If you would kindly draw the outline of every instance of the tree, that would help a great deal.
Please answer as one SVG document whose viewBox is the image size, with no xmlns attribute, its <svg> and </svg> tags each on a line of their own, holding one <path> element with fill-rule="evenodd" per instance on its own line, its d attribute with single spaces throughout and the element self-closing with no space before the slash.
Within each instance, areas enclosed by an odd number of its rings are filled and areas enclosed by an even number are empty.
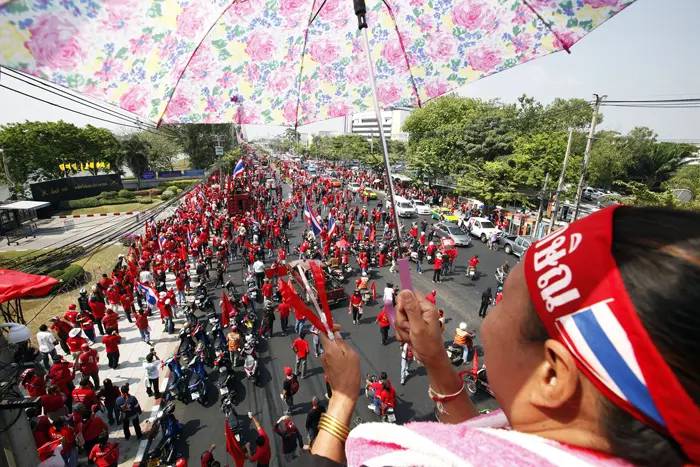
<svg viewBox="0 0 700 467">
<path fill-rule="evenodd" d="M 149 162 L 148 158 L 153 149 L 150 143 L 139 137 L 138 133 L 127 136 L 122 142 L 121 147 L 121 159 L 129 168 L 137 180 L 137 186 L 140 190 L 140 181 L 143 173 L 147 171 L 149 167 Z"/>
<path fill-rule="evenodd" d="M 176 125 L 168 125 L 162 129 L 173 132 L 175 138 L 190 161 L 190 166 L 194 169 L 204 169 L 210 167 L 217 159 L 215 152 L 218 137 L 225 150 L 234 148 L 234 142 L 232 138 L 230 125 L 226 124 L 180 124 Z"/>
<path fill-rule="evenodd" d="M 292 128 L 287 128 L 284 133 L 284 139 L 290 143 L 294 144 L 298 144 L 300 142 L 301 136 L 299 132 Z"/>
<path fill-rule="evenodd" d="M 117 139 L 112 132 L 104 128 L 99 128 L 88 124 L 85 128 L 81 129 L 81 133 L 78 140 L 80 143 L 81 151 L 86 162 L 100 162 L 109 163 L 111 168 L 118 169 L 119 143 Z M 91 171 L 93 175 L 97 175 L 100 169 L 95 166 Z"/>
<path fill-rule="evenodd" d="M 690 165 L 680 168 L 677 173 L 672 178 L 666 182 L 665 187 L 671 190 L 676 189 L 686 189 L 691 191 L 694 200 L 700 200 L 700 165 Z"/>
<path fill-rule="evenodd" d="M 149 166 L 151 170 L 173 170 L 173 164 L 176 157 L 184 151 L 177 138 L 167 135 L 162 132 L 143 131 L 138 133 L 138 137 L 151 145 L 151 152 L 148 157 L 149 161 Z"/>
<path fill-rule="evenodd" d="M 503 161 L 491 161 L 481 164 L 475 164 L 467 169 L 463 176 L 458 179 L 458 186 L 459 190 L 468 195 L 483 201 L 486 205 L 493 206 L 499 203 L 517 200 L 522 198 L 518 193 L 516 184 L 513 180 L 513 168 L 509 166 L 507 162 Z"/>
</svg>

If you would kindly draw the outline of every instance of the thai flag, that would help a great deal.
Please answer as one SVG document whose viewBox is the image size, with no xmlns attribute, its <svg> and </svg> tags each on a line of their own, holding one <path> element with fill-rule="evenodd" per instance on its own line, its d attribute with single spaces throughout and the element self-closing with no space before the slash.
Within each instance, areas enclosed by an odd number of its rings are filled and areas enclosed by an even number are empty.
<svg viewBox="0 0 700 467">
<path fill-rule="evenodd" d="M 312 216 L 311 212 L 311 208 L 308 202 L 309 201 L 305 201 L 304 208 L 304 217 L 306 221 L 307 222 L 311 222 Z"/>
<path fill-rule="evenodd" d="M 166 239 L 164 235 L 160 235 L 158 240 L 158 244 L 161 251 L 164 249 L 164 245 L 166 241 Z"/>
<path fill-rule="evenodd" d="M 234 180 L 238 175 L 244 174 L 245 169 L 242 158 L 237 162 L 233 172 L 233 176 Z"/>
<path fill-rule="evenodd" d="M 306 200 L 304 215 L 310 223 L 313 234 L 317 236 L 321 233 L 322 229 L 321 225 L 317 217 L 308 202 Z"/>
<path fill-rule="evenodd" d="M 613 298 L 595 304 L 587 308 L 557 319 L 556 326 L 565 338 L 570 349 L 587 369 L 599 378 L 610 391 L 662 426 L 666 425 L 655 405 L 650 393 L 627 334 L 610 308 L 615 306 Z"/>
<path fill-rule="evenodd" d="M 158 298 L 158 294 L 154 288 L 150 286 L 144 284 L 140 282 L 136 282 L 138 291 L 146 297 L 146 301 L 150 306 L 155 307 L 157 304 Z"/>
<path fill-rule="evenodd" d="M 331 215 L 329 215 L 328 226 L 328 237 L 332 237 L 334 234 L 336 232 L 337 228 L 334 217 Z"/>
<path fill-rule="evenodd" d="M 192 232 L 188 232 L 187 237 L 188 245 L 189 247 L 192 243 L 193 238 L 193 234 Z"/>
</svg>

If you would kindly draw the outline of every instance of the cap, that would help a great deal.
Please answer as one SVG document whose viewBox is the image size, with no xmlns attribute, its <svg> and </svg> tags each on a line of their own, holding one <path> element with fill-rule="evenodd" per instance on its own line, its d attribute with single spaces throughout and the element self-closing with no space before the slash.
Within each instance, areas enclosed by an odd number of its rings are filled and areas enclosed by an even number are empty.
<svg viewBox="0 0 700 467">
<path fill-rule="evenodd" d="M 159 295 L 160 298 L 165 298 L 167 294 L 166 292 L 160 292 Z"/>
<path fill-rule="evenodd" d="M 461 322 L 459 326 L 460 330 L 466 331 L 467 329 L 467 324 L 465 322 Z"/>
<path fill-rule="evenodd" d="M 435 291 L 437 290 L 432 290 L 431 294 L 434 296 L 435 296 L 437 292 Z"/>
<path fill-rule="evenodd" d="M 79 328 L 73 328 L 69 333 L 69 337 L 76 337 L 81 334 L 81 329 Z"/>
<path fill-rule="evenodd" d="M 291 376 L 293 372 L 292 368 L 288 366 L 285 366 L 284 369 L 285 373 L 287 376 Z"/>
<path fill-rule="evenodd" d="M 69 310 L 76 310 L 76 304 L 70 304 L 68 307 Z"/>
</svg>

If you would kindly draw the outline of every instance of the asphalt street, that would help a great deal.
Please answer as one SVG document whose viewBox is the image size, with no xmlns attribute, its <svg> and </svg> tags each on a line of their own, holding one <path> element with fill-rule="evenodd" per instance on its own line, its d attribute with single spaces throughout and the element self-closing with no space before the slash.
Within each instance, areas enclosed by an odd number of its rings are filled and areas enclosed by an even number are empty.
<svg viewBox="0 0 700 467">
<path fill-rule="evenodd" d="M 437 306 L 444 310 L 446 319 L 445 341 L 451 341 L 460 322 L 465 320 L 471 329 L 478 329 L 482 323 L 478 313 L 481 293 L 488 287 L 496 288 L 495 271 L 507 258 L 512 266 L 517 259 L 502 252 L 489 251 L 486 245 L 475 239 L 470 247 L 460 248 L 454 272 L 438 284 L 432 283 L 432 265 L 424 264 L 424 274 L 418 275 L 412 262 L 413 285 L 416 293 L 425 294 L 437 289 Z M 413 363 L 410 375 L 404 387 L 400 385 L 400 351 L 391 331 L 388 346 L 381 346 L 379 327 L 373 322 L 382 307 L 377 303 L 366 307 L 361 326 L 354 326 L 347 312 L 347 302 L 333 308 L 334 320 L 343 327 L 344 336 L 355 348 L 361 357 L 362 373 L 378 374 L 385 370 L 397 391 L 397 423 L 433 420 L 434 404 L 427 396 L 427 379 L 424 368 L 417 368 Z M 291 348 L 295 335 L 282 336 L 279 319 L 275 323 L 273 338 L 260 343 L 261 387 L 255 387 L 246 379 L 241 366 L 236 369 L 239 421 L 243 424 L 242 444 L 249 440 L 254 446 L 255 431 L 247 416 L 248 411 L 253 412 L 262 424 L 272 443 L 272 465 L 285 465 L 278 436 L 272 430 L 273 425 L 283 413 L 283 403 L 280 399 L 285 366 L 294 367 L 295 355 Z M 180 452 L 191 462 L 196 462 L 212 443 L 216 443 L 215 457 L 224 464 L 232 462 L 225 449 L 224 418 L 220 410 L 218 390 L 210 384 L 210 397 L 206 408 L 195 402 L 188 405 L 178 403 L 175 414 L 184 425 L 184 432 L 179 445 Z M 306 440 L 305 421 L 312 397 L 317 396 L 324 401 L 325 383 L 321 361 L 310 353 L 308 360 L 307 379 L 301 380 L 300 388 L 294 399 L 296 404 L 293 418 Z M 398 285 L 398 274 L 390 274 L 388 266 L 374 272 L 379 297 L 388 279 Z M 366 400 L 362 394 L 355 410 L 356 419 L 368 422 L 378 421 L 378 417 L 368 409 Z M 473 281 L 464 276 L 469 258 L 478 253 L 480 260 L 480 277 Z M 496 401 L 485 394 L 479 393 L 472 398 L 480 409 L 497 407 Z M 298 245 L 303 223 L 293 223 L 290 232 L 291 246 Z M 230 273 L 234 280 L 242 281 L 242 266 L 239 260 L 232 265 Z M 357 273 L 346 280 L 346 292 L 352 293 Z M 212 290 L 217 308 L 222 289 Z M 218 374 L 211 373 L 210 379 L 215 382 Z M 425 217 L 430 224 L 429 216 L 419 216 L 418 221 Z M 284 192 L 285 198 L 290 187 L 285 186 Z"/>
</svg>

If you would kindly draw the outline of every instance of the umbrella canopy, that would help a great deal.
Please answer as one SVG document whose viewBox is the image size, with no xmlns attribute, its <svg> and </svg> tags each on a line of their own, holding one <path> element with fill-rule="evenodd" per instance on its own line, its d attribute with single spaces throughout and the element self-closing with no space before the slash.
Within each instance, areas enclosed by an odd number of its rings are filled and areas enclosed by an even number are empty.
<svg viewBox="0 0 700 467">
<path fill-rule="evenodd" d="M 347 248 L 350 244 L 346 239 L 342 239 L 338 241 L 335 244 L 337 248 Z"/>
<path fill-rule="evenodd" d="M 57 279 L 47 276 L 42 276 L 25 273 L 13 270 L 0 269 L 0 303 L 7 302 L 19 298 L 30 296 L 42 296 L 47 294 L 55 284 L 60 283 Z"/>
<path fill-rule="evenodd" d="M 184 122 L 300 125 L 369 109 L 372 102 L 367 63 L 362 55 L 362 42 L 351 0 L 99 0 L 83 2 L 16 0 L 3 7 L 0 19 L 0 65 L 29 73 L 115 105 L 155 122 L 173 123 Z M 566 49 L 635 0 L 584 0 L 561 2 L 554 0 L 467 0 L 448 2 L 417 0 L 367 0 L 367 19 L 376 74 L 378 102 L 384 107 L 417 106 L 467 83 L 551 53 Z"/>
</svg>

